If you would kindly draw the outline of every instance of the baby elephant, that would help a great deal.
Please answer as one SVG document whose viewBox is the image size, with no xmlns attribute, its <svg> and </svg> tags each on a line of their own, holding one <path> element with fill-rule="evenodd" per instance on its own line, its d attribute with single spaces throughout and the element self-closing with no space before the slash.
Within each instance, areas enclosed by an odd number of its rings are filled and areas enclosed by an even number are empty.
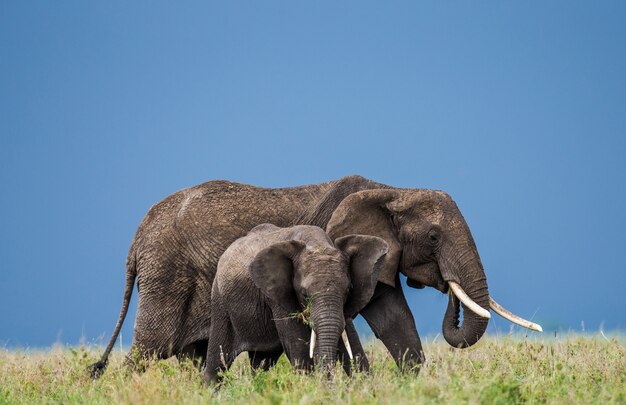
<svg viewBox="0 0 626 405">
<path fill-rule="evenodd" d="M 267 223 L 256 227 L 245 236 L 235 241 L 221 256 L 212 288 L 211 326 L 205 371 L 207 382 L 215 381 L 219 371 L 227 369 L 239 353 L 248 350 L 252 367 L 269 369 L 284 351 L 293 366 L 310 371 L 314 362 L 323 367 L 334 365 L 339 346 L 339 338 L 343 337 L 343 351 L 351 354 L 345 331 L 345 317 L 353 317 L 370 301 L 378 278 L 378 272 L 388 248 L 387 243 L 381 238 L 363 235 L 350 235 L 339 238 L 333 243 L 320 227 L 304 225 L 282 228 Z"/>
</svg>

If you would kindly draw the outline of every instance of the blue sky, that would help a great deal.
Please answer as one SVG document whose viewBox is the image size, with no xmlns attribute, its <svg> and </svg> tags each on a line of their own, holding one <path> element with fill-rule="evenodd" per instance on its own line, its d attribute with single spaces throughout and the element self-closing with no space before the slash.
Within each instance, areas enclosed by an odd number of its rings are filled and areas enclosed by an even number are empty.
<svg viewBox="0 0 626 405">
<path fill-rule="evenodd" d="M 125 257 L 136 228 L 151 205 L 174 191 L 216 178 L 274 187 L 316 183 L 355 173 L 395 186 L 444 189 L 455 198 L 471 228 L 484 264 L 492 295 L 510 309 L 553 330 L 625 329 L 626 266 L 621 256 L 626 244 L 626 7 L 623 2 L 392 2 L 183 2 L 1 2 L 0 8 L 0 343 L 9 346 L 46 346 L 55 343 L 97 342 L 111 335 L 123 294 Z M 439 332 L 447 298 L 434 290 L 406 290 L 421 335 Z M 136 300 L 122 332 L 125 344 L 131 340 Z M 495 316 L 490 330 L 509 331 L 509 323 Z"/>
</svg>

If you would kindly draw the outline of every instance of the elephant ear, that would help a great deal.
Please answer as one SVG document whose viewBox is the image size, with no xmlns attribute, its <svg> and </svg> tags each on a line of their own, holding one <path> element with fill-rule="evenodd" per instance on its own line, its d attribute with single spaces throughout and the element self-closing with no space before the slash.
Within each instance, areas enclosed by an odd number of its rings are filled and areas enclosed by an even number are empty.
<svg viewBox="0 0 626 405">
<path fill-rule="evenodd" d="M 350 317 L 354 317 L 359 311 L 368 304 L 374 292 L 379 277 L 379 273 L 388 250 L 388 244 L 382 239 L 378 237 L 366 235 L 347 235 L 339 238 L 335 240 L 335 246 L 344 252 L 349 256 L 349 270 L 352 284 L 352 288 L 344 309 L 345 314 Z"/>
<path fill-rule="evenodd" d="M 299 307 L 296 295 L 293 286 L 293 260 L 305 247 L 304 243 L 292 240 L 278 243 L 264 249 L 257 254 L 249 266 L 248 270 L 255 284 L 265 296 L 290 313 L 298 311 Z"/>
<path fill-rule="evenodd" d="M 395 288 L 396 280 L 402 249 L 391 220 L 391 212 L 388 205 L 396 200 L 399 195 L 398 190 L 378 189 L 361 191 L 351 194 L 342 201 L 335 210 L 327 226 L 327 233 L 333 240 L 340 237 L 353 234 L 371 235 L 382 238 L 388 244 L 389 249 L 377 280 Z"/>
</svg>

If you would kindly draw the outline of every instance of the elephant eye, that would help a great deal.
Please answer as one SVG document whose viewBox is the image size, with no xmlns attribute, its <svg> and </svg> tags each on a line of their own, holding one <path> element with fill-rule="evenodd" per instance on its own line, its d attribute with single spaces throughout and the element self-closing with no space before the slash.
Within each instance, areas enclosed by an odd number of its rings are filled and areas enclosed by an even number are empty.
<svg viewBox="0 0 626 405">
<path fill-rule="evenodd" d="M 437 231 L 433 229 L 434 230 L 430 230 L 428 234 L 428 238 L 430 242 L 433 246 L 435 246 L 439 243 L 440 239 L 440 235 Z"/>
</svg>

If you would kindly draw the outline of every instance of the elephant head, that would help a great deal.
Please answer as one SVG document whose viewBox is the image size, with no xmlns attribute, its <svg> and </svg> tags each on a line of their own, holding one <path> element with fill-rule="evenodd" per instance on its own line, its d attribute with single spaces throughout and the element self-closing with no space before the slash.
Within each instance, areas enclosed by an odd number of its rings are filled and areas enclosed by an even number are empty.
<svg viewBox="0 0 626 405">
<path fill-rule="evenodd" d="M 379 276 L 382 260 L 388 249 L 387 243 L 382 239 L 374 236 L 358 235 L 348 235 L 337 239 L 334 246 L 329 240 L 326 246 L 308 246 L 299 241 L 291 240 L 274 244 L 258 253 L 248 268 L 254 282 L 264 295 L 288 313 L 297 314 L 307 307 L 311 314 L 307 322 L 311 328 L 310 355 L 318 365 L 327 368 L 335 363 L 340 335 L 347 350 L 351 357 L 351 351 L 345 331 L 345 316 L 351 317 L 358 313 L 370 300 Z"/>
<path fill-rule="evenodd" d="M 448 305 L 443 322 L 443 334 L 447 342 L 454 347 L 463 348 L 475 344 L 485 332 L 488 322 L 490 305 L 495 310 L 496 303 L 490 298 L 486 276 L 471 233 L 457 205 L 446 192 L 417 189 L 375 189 L 357 192 L 346 197 L 335 210 L 327 226 L 327 232 L 332 237 L 356 233 L 379 236 L 389 244 L 389 251 L 379 275 L 379 282 L 395 287 L 398 270 L 406 275 L 408 285 L 415 288 L 433 287 L 444 293 L 450 292 Z M 534 325 L 504 310 L 498 312 L 513 321 L 527 327 Z M 460 306 L 463 306 L 463 322 L 459 325 Z"/>
</svg>

